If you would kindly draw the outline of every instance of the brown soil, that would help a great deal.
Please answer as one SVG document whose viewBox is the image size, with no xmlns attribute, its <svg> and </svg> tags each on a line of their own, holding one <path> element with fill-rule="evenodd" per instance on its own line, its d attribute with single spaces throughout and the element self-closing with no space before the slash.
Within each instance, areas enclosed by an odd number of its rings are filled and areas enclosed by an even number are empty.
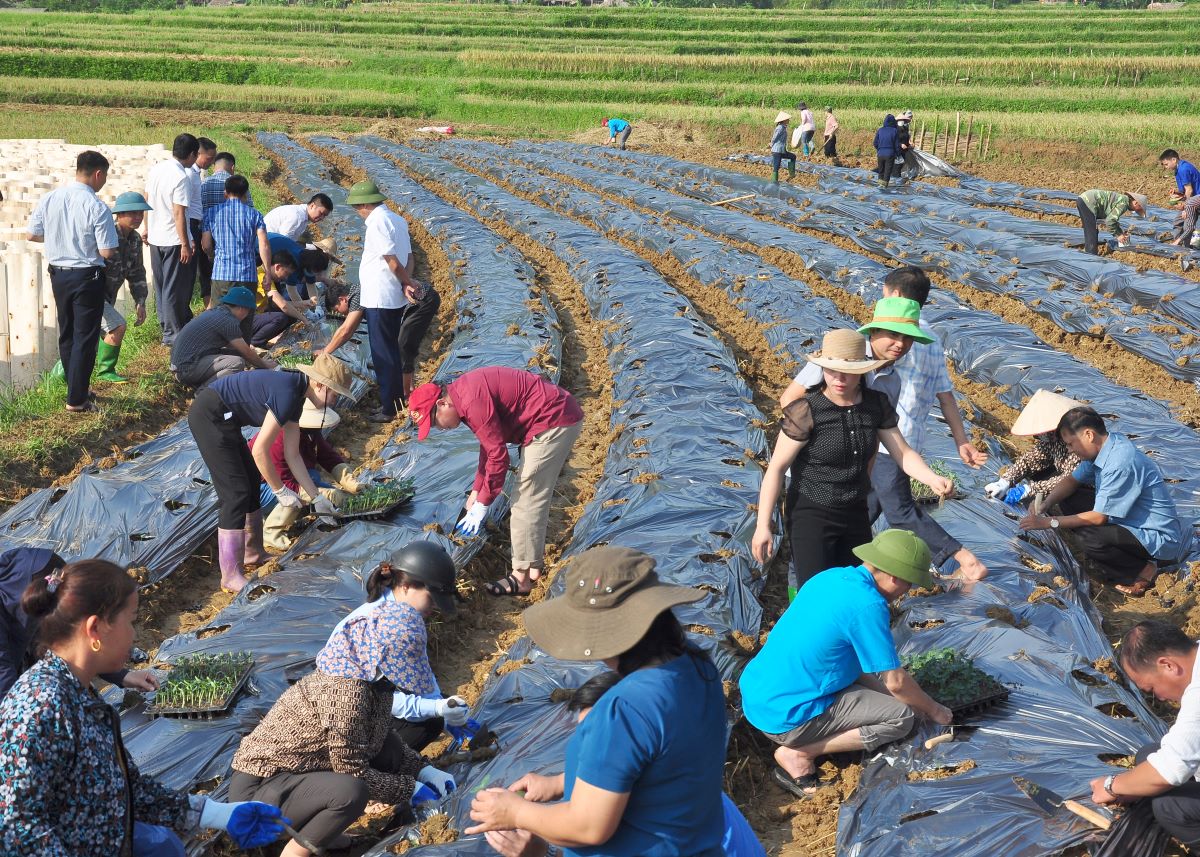
<svg viewBox="0 0 1200 857">
<path fill-rule="evenodd" d="M 1118 681 L 1122 678 L 1114 666 L 1112 658 L 1099 658 L 1092 662 L 1092 666 L 1095 670 L 1113 681 Z"/>
<path fill-rule="evenodd" d="M 975 769 L 976 765 L 975 761 L 969 759 L 951 766 L 936 767 L 917 771 L 910 771 L 906 776 L 907 781 L 915 782 L 944 779 Z"/>
<path fill-rule="evenodd" d="M 452 822 L 451 817 L 443 813 L 439 813 L 428 818 L 417 827 L 417 842 L 405 840 L 392 847 L 390 852 L 398 854 L 407 852 L 410 848 L 429 845 L 447 844 L 457 841 L 460 833 L 451 826 Z"/>
</svg>

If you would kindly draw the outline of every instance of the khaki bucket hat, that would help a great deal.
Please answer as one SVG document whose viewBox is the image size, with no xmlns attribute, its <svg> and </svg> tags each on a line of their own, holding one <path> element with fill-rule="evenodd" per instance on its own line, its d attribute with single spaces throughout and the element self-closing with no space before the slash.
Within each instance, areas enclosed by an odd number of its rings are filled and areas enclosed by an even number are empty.
<svg viewBox="0 0 1200 857">
<path fill-rule="evenodd" d="M 351 188 L 346 199 L 346 204 L 351 206 L 363 204 L 381 203 L 387 200 L 374 182 L 369 180 L 365 180 L 355 183 Z"/>
<path fill-rule="evenodd" d="M 808 361 L 826 369 L 851 374 L 864 374 L 885 365 L 889 361 L 870 358 L 866 357 L 866 340 L 858 332 L 848 329 L 836 329 L 826 333 L 823 338 L 820 352 L 806 356 Z"/>
<path fill-rule="evenodd" d="M 337 254 L 337 245 L 336 238 L 331 236 L 314 242 L 312 246 L 324 252 L 333 263 L 342 264 L 342 260 Z"/>
<path fill-rule="evenodd" d="M 328 387 L 336 392 L 349 398 L 354 398 L 351 388 L 352 379 L 351 372 L 344 362 L 327 354 L 319 354 L 311 365 L 298 365 L 298 370 L 308 375 L 311 380 Z"/>
<path fill-rule="evenodd" d="M 921 538 L 906 530 L 890 529 L 880 533 L 869 543 L 852 549 L 853 553 L 860 559 L 879 570 L 920 587 L 929 587 L 932 581 L 930 572 L 931 554 L 929 547 Z"/>
<path fill-rule="evenodd" d="M 319 408 L 306 399 L 299 422 L 299 429 L 331 429 L 337 426 L 341 420 L 340 416 L 333 408 Z"/>
<path fill-rule="evenodd" d="M 523 614 L 526 629 L 535 643 L 552 656 L 567 660 L 600 660 L 618 656 L 632 648 L 644 635 L 659 614 L 674 606 L 700 600 L 706 596 L 702 590 L 661 583 L 655 571 L 655 560 L 646 554 L 626 547 L 603 546 L 590 549 L 573 559 L 563 572 L 566 588 L 564 595 L 532 605 Z"/>
<path fill-rule="evenodd" d="M 1078 407 L 1085 407 L 1083 403 L 1047 390 L 1039 389 L 1034 394 L 1018 416 L 1011 429 L 1011 434 L 1018 436 L 1032 436 L 1055 431 L 1064 415 L 1069 411 Z"/>
</svg>

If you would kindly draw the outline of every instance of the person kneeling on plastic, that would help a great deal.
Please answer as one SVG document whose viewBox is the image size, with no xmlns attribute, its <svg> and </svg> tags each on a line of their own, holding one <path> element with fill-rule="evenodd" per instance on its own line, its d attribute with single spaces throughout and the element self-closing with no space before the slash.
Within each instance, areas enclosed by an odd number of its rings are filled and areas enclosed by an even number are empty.
<svg viewBox="0 0 1200 857">
<path fill-rule="evenodd" d="M 448 617 L 455 615 L 455 566 L 449 554 L 433 541 L 414 541 L 402 548 L 371 572 L 366 581 L 367 602 L 354 610 L 335 627 L 326 648 L 333 649 L 341 645 L 348 624 L 372 615 L 394 627 L 395 644 L 389 656 L 379 664 L 383 675 L 395 685 L 391 714 L 400 722 L 392 726 L 407 745 L 419 752 L 438 737 L 445 727 L 466 727 L 468 719 L 468 703 L 460 696 L 444 697 L 428 661 L 426 621 L 437 611 Z"/>
<path fill-rule="evenodd" d="M 776 744 L 773 778 L 783 788 L 802 800 L 816 793 L 819 783 L 816 759 L 834 752 L 872 750 L 910 734 L 918 713 L 943 726 L 951 722 L 951 711 L 931 698 L 902 666 L 891 632 L 889 606 L 915 586 L 930 587 L 930 549 L 920 538 L 905 530 L 891 529 L 853 550 L 862 565 L 827 569 L 808 580 L 773 629 L 766 643 L 746 667 L 739 681 L 745 717 Z"/>
<path fill-rule="evenodd" d="M 345 458 L 325 438 L 324 431 L 335 428 L 341 421 L 340 415 L 330 407 L 319 408 L 306 400 L 298 425 L 300 431 L 299 453 L 308 474 L 320 494 L 336 507 L 341 507 L 348 494 L 356 494 L 362 488 L 351 473 Z M 287 532 L 301 514 L 301 508 L 276 503 L 275 494 L 264 480 L 260 485 L 260 502 L 262 510 L 268 513 L 264 523 L 264 546 L 285 552 L 293 543 Z M 270 447 L 269 455 L 284 485 L 309 503 L 314 500 L 298 482 L 287 463 L 285 437 L 280 433 Z M 252 452 L 258 436 L 257 432 L 247 443 Z M 321 470 L 327 471 L 333 481 L 333 485 L 322 477 Z"/>
<path fill-rule="evenodd" d="M 361 815 L 369 799 L 389 805 L 414 805 L 441 798 L 455 789 L 454 777 L 431 766 L 405 743 L 393 729 L 392 709 L 396 687 L 387 676 L 401 672 L 397 668 L 423 633 L 413 633 L 412 618 L 421 625 L 420 610 L 394 601 L 395 610 L 385 604 L 346 623 L 328 642 L 316 659 L 316 669 L 284 692 L 258 726 L 242 742 L 233 759 L 229 793 L 234 798 L 276 800 L 301 836 L 287 843 L 281 857 L 309 857 L 309 844 L 323 850 L 344 848 L 352 843 L 343 832 Z M 422 598 L 435 599 L 434 590 L 425 588 Z"/>
<path fill-rule="evenodd" d="M 138 603 L 137 583 L 124 568 L 101 559 L 77 561 L 34 578 L 22 596 L 22 611 L 37 624 L 37 640 L 46 650 L 42 658 L 18 679 L 0 705 L 0 728 L 6 739 L 0 747 L 0 853 L 27 855 L 131 855 L 135 857 L 182 857 L 185 849 L 175 831 L 185 834 L 199 827 L 226 830 L 241 848 L 256 848 L 277 840 L 287 822 L 275 806 L 257 802 L 221 803 L 202 796 L 178 793 L 141 774 L 122 744 L 119 714 L 96 694 L 90 684 L 101 674 L 120 670 L 131 654 Z"/>
<path fill-rule="evenodd" d="M 705 598 L 700 590 L 660 583 L 652 557 L 628 548 L 603 545 L 580 554 L 565 568 L 566 593 L 533 606 L 524 612 L 525 627 L 538 648 L 559 659 L 601 661 L 623 678 L 602 698 L 569 740 L 564 776 L 564 802 L 550 805 L 533 802 L 505 789 L 480 790 L 471 805 L 471 818 L 479 823 L 465 833 L 524 830 L 574 854 L 642 855 L 653 854 L 719 855 L 724 830 L 721 801 L 725 745 L 725 705 L 720 676 L 708 656 L 690 644 L 670 608 Z"/>
</svg>

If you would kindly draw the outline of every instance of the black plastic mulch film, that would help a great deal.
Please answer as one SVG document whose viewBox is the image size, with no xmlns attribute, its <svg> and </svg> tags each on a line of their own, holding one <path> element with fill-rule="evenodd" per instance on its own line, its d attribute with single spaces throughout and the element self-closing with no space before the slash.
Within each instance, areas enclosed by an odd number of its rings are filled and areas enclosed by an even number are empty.
<svg viewBox="0 0 1200 857">
<path fill-rule="evenodd" d="M 839 854 L 962 853 L 1050 854 L 1089 836 L 1088 830 L 1070 818 L 1045 819 L 1012 785 L 1010 774 L 1022 772 L 1063 794 L 1075 795 L 1090 777 L 1114 770 L 1101 759 L 1125 755 L 1162 732 L 1162 726 L 1133 692 L 1101 675 L 1091 663 L 1111 654 L 1076 564 L 1058 539 L 1019 535 L 1011 511 L 980 498 L 982 485 L 1004 461 L 997 447 L 987 473 L 974 473 L 958 464 L 953 443 L 944 428 L 931 438 L 928 456 L 949 462 L 972 496 L 937 511 L 938 518 L 992 568 L 992 578 L 968 591 L 958 588 L 932 597 L 908 599 L 902 606 L 895 635 L 905 653 L 953 645 L 1012 688 L 1009 701 L 983 719 L 968 740 L 920 750 L 931 730 L 877 758 L 864 772 L 864 786 L 843 811 L 839 833 Z M 774 327 L 766 332 L 785 358 L 800 359 L 827 326 L 853 324 L 831 305 L 756 257 L 653 217 L 647 217 L 515 166 L 515 162 L 548 168 L 587 183 L 588 177 L 557 157 L 538 162 L 534 148 L 461 143 L 421 147 L 468 163 L 573 215 L 656 251 L 672 253 L 701 281 L 722 287 L 749 316 Z M 1174 421 L 1165 406 L 1109 382 L 1095 370 L 1038 342 L 1028 331 L 940 296 L 929 312 L 935 327 L 954 332 L 950 356 L 967 376 L 985 383 L 1012 384 L 1004 399 L 1016 407 L 1039 386 L 1085 389 L 1101 409 L 1121 414 L 1118 427 L 1136 434 L 1141 444 L 1161 448 L 1180 443 L 1195 452 L 1200 438 Z M 421 171 L 428 170 L 491 216 L 499 216 L 528 234 L 540 224 L 561 236 L 571 227 L 545 212 L 496 191 L 452 165 L 438 165 L 379 139 L 364 138 L 362 143 Z M 870 299 L 877 297 L 882 265 L 809 238 L 809 265 L 831 282 Z M 526 740 L 537 731 L 529 726 L 518 744 L 464 778 L 465 788 L 508 781 L 496 772 L 561 771 L 561 755 Z M 632 186 L 609 174 L 601 183 L 605 190 L 685 220 L 714 209 L 642 187 L 654 200 L 635 197 Z M 494 700 L 520 696 L 524 705 L 533 694 L 513 685 L 542 662 L 496 679 L 485 695 L 483 712 L 505 715 Z M 488 853 L 475 839 L 420 850 L 429 853 Z M 919 779 L 922 772 L 969 762 L 976 768 L 944 779 Z M 739 214 L 743 230 L 766 229 L 793 245 L 794 234 Z M 470 792 L 445 807 L 463 827 Z M 1185 482 L 1174 486 L 1192 516 L 1196 507 Z M 556 731 L 565 716 L 553 705 L 544 713 Z M 1037 585 L 1051 588 L 1049 595 L 1028 601 Z M 738 238 L 769 245 L 764 233 L 749 239 L 743 232 Z"/>
</svg>

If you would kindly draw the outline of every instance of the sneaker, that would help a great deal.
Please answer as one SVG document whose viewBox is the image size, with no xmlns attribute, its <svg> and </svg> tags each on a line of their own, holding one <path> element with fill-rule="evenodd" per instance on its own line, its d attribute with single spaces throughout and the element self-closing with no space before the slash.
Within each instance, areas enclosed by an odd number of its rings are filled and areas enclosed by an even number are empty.
<svg viewBox="0 0 1200 857">
<path fill-rule="evenodd" d="M 396 418 L 396 416 L 386 414 L 381 411 L 376 411 L 369 414 L 366 419 L 370 422 L 380 424 L 393 422 Z"/>
</svg>

